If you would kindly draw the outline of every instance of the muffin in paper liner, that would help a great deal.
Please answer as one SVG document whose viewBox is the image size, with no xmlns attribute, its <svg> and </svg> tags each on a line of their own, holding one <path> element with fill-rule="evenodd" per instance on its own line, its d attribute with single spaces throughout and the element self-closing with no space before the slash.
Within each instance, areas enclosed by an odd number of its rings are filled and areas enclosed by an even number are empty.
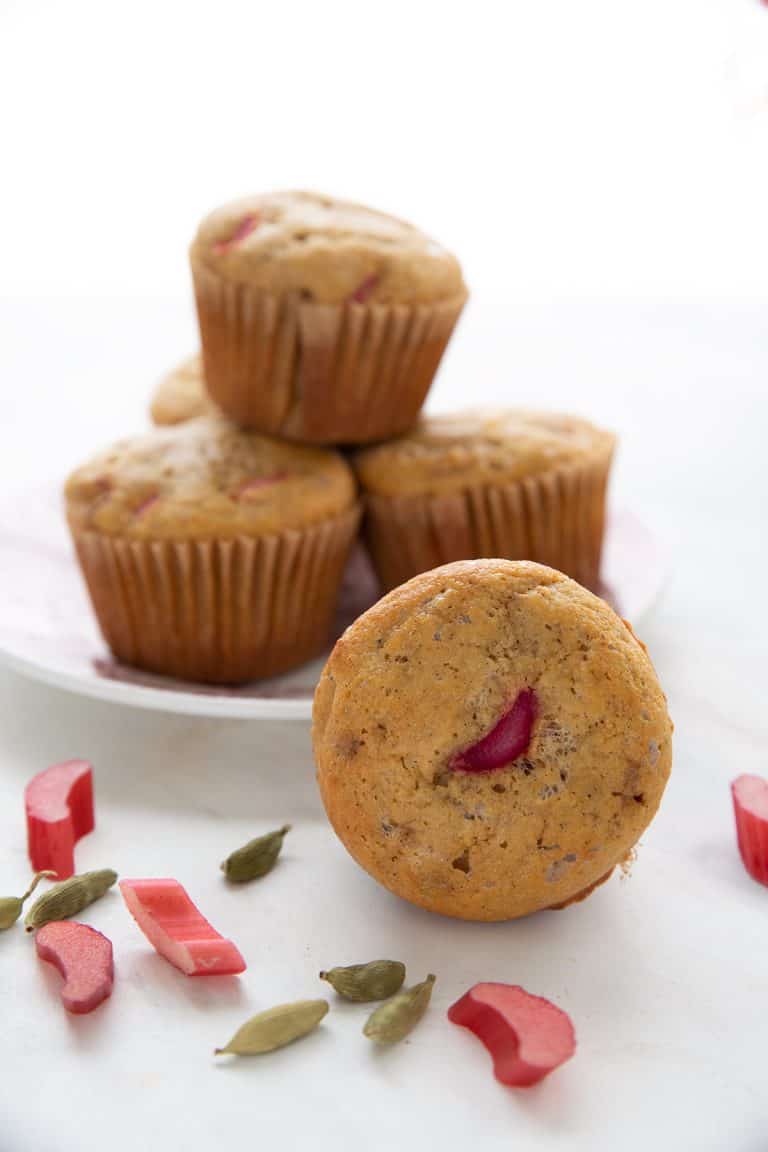
<svg viewBox="0 0 768 1152">
<path fill-rule="evenodd" d="M 332 826 L 353 859 L 387 890 L 431 912 L 476 921 L 503 921 L 580 902 L 625 862 L 658 809 L 672 767 L 672 728 L 662 687 L 644 647 L 608 604 L 560 572 L 536 563 L 490 558 L 448 564 L 422 574 L 385 596 L 355 621 L 331 653 L 314 695 L 312 736 L 320 795 Z"/>
<path fill-rule="evenodd" d="M 435 494 L 378 495 L 370 492 L 366 497 L 365 536 L 381 584 L 387 591 L 418 574 L 453 561 L 484 558 L 521 559 L 535 561 L 563 572 L 593 591 L 598 586 L 605 517 L 605 501 L 611 461 L 610 455 L 592 462 L 564 468 L 504 484 L 469 487 L 457 491 Z"/>
<path fill-rule="evenodd" d="M 180 679 L 212 683 L 238 683 L 280 674 L 318 655 L 327 643 L 344 566 L 358 527 L 359 509 L 352 508 L 335 518 L 303 529 L 256 537 L 182 541 L 120 538 L 96 531 L 74 531 L 73 536 L 80 564 L 102 633 L 114 656 L 121 662 Z"/>
<path fill-rule="evenodd" d="M 164 375 L 158 382 L 154 390 L 150 405 L 150 417 L 156 426 L 173 426 L 204 415 L 215 414 L 215 408 L 206 391 L 201 356 L 197 354 L 187 358 Z"/>
<path fill-rule="evenodd" d="M 466 300 L 466 293 L 430 304 L 318 303 L 304 301 L 297 293 L 271 294 L 246 283 L 227 280 L 193 258 L 192 265 L 206 383 L 210 396 L 224 412 L 243 426 L 292 440 L 318 444 L 367 443 L 400 435 L 414 425 Z"/>
<path fill-rule="evenodd" d="M 65 484 L 66 516 L 103 636 L 118 659 L 151 672 L 212 683 L 237 683 L 283 672 L 319 653 L 328 637 L 343 570 L 361 516 L 356 484 L 348 463 L 336 452 L 292 444 L 241 430 L 221 416 L 206 416 L 169 428 L 158 428 L 108 446 L 71 473 Z"/>
</svg>

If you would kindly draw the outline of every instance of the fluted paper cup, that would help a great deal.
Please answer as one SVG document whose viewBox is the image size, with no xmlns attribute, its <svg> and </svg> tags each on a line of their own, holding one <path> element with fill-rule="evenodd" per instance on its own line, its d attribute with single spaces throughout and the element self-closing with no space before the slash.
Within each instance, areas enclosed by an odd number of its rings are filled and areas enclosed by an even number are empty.
<svg viewBox="0 0 768 1152">
<path fill-rule="evenodd" d="M 117 660 L 146 670 L 186 680 L 214 683 L 239 683 L 280 674 L 318 655 L 327 643 L 345 563 L 358 526 L 359 512 L 356 507 L 335 518 L 310 527 L 269 536 L 200 541 L 132 540 L 92 531 L 74 532 L 77 554 L 103 636 Z"/>
<path fill-rule="evenodd" d="M 399 436 L 414 425 L 466 299 L 466 295 L 430 305 L 322 304 L 305 301 L 295 294 L 276 296 L 242 283 L 228 281 L 193 259 L 192 265 L 207 391 L 219 407 L 240 425 L 283 438 L 314 444 L 365 443 Z"/>
<path fill-rule="evenodd" d="M 469 487 L 453 493 L 383 496 L 370 493 L 366 498 L 365 536 L 378 576 L 385 590 L 398 586 L 419 573 L 453 561 L 481 558 L 527 559 L 556 568 L 592 590 L 598 585 L 605 516 L 605 501 L 611 458 L 607 458 L 593 463 L 552 472 L 505 485 Z"/>
</svg>

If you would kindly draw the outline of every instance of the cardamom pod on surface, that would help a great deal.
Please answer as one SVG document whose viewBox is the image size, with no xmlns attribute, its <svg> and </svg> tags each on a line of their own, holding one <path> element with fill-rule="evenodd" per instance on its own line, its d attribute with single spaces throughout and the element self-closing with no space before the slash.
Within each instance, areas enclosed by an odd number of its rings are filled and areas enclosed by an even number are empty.
<svg viewBox="0 0 768 1152">
<path fill-rule="evenodd" d="M 0 898 L 0 931 L 6 930 L 13 926 L 21 915 L 25 901 L 34 892 L 41 878 L 56 878 L 56 871 L 44 870 L 36 873 L 25 893 L 20 897 L 12 897 Z"/>
<path fill-rule="evenodd" d="M 341 997 L 354 1002 L 367 1002 L 386 999 L 398 991 L 404 982 L 406 970 L 401 961 L 377 960 L 364 964 L 357 964 L 345 967 L 337 967 L 319 973 L 320 978 L 328 982 Z"/>
<path fill-rule="evenodd" d="M 117 874 L 112 868 L 83 873 L 72 877 L 55 885 L 36 900 L 27 914 L 24 921 L 26 929 L 29 933 L 49 922 L 67 919 L 102 897 L 117 881 Z"/>
<path fill-rule="evenodd" d="M 279 1005 L 257 1015 L 248 1020 L 233 1036 L 225 1047 L 214 1049 L 214 1055 L 230 1054 L 240 1056 L 247 1056 L 265 1053 L 278 1049 L 310 1033 L 318 1026 L 329 1010 L 329 1006 L 326 1000 L 310 1000 Z"/>
<path fill-rule="evenodd" d="M 228 881 L 235 883 L 244 883 L 266 875 L 273 867 L 281 851 L 284 837 L 290 829 L 290 825 L 286 825 L 277 830 L 252 840 L 229 855 L 220 866 Z"/>
<path fill-rule="evenodd" d="M 363 1030 L 365 1036 L 379 1043 L 389 1044 L 398 1042 L 410 1033 L 422 1018 L 429 1004 L 436 977 L 430 973 L 423 982 L 401 991 L 385 1003 L 379 1006 L 369 1017 Z"/>
</svg>

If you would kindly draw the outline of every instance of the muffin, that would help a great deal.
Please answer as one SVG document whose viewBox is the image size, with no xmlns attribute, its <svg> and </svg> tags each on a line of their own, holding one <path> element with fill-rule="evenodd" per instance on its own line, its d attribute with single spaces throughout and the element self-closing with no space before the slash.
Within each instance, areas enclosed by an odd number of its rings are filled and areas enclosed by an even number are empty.
<svg viewBox="0 0 768 1152">
<path fill-rule="evenodd" d="M 150 414 L 154 423 L 159 426 L 169 426 L 185 422 L 203 415 L 213 414 L 216 410 L 206 391 L 200 355 L 196 355 L 185 360 L 161 379 L 156 388 L 150 406 Z"/>
<path fill-rule="evenodd" d="M 334 452 L 291 445 L 240 431 L 223 418 L 207 417 L 119 443 L 73 473 L 66 484 L 66 510 L 77 553 L 104 638 L 118 660 L 155 673 L 210 683 L 237 683 L 282 672 L 318 654 L 326 644 L 342 573 L 359 520 L 354 479 L 345 461 Z"/>
<path fill-rule="evenodd" d="M 415 422 L 467 295 L 459 264 L 453 256 L 412 225 L 365 207 L 309 192 L 277 192 L 244 199 L 221 207 L 202 221 L 190 252 L 208 389 L 215 402 L 238 423 L 269 434 L 310 443 L 361 443 L 399 435 Z"/>
<path fill-rule="evenodd" d="M 393 588 L 417 574 L 455 560 L 489 557 L 533 560 L 561 570 L 589 588 L 597 589 L 605 518 L 605 497 L 615 440 L 612 434 L 572 416 L 511 409 L 424 417 L 411 433 L 393 442 L 365 449 L 356 454 L 354 465 L 365 496 L 365 534 L 383 588 Z"/>
<path fill-rule="evenodd" d="M 658 808 L 671 767 L 671 727 L 664 695 L 644 646 L 607 604 L 561 573 L 534 563 L 481 560 L 451 564 L 421 575 L 384 597 L 345 632 L 330 656 L 314 697 L 313 740 L 321 797 L 335 831 L 356 861 L 384 886 L 412 903 L 442 914 L 472 920 L 507 920 L 581 899 L 626 858 Z"/>
</svg>

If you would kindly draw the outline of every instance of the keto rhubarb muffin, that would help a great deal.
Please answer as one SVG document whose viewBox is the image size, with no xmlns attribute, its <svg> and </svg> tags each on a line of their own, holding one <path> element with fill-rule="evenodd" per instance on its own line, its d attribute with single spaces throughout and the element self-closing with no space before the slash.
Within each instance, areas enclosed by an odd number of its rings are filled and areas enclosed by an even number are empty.
<svg viewBox="0 0 768 1152">
<path fill-rule="evenodd" d="M 663 693 L 644 646 L 607 604 L 556 570 L 528 562 L 480 560 L 451 564 L 419 576 L 384 597 L 343 634 L 327 662 L 314 700 L 313 741 L 321 796 L 333 827 L 354 859 L 384 886 L 415 904 L 446 915 L 475 920 L 505 920 L 580 900 L 626 858 L 658 808 L 672 764 L 671 725 Z"/>
<path fill-rule="evenodd" d="M 185 360 L 161 379 L 156 388 L 151 403 L 150 412 L 153 422 L 159 426 L 168 426 L 182 423 L 200 416 L 215 413 L 215 408 L 206 391 L 200 355 L 196 355 Z"/>
<path fill-rule="evenodd" d="M 241 431 L 221 417 L 206 417 L 116 444 L 73 473 L 66 484 L 66 512 L 78 556 L 103 636 L 118 661 L 185 680 L 234 684 L 283 672 L 317 655 L 326 644 L 343 570 L 359 521 L 354 479 L 345 461 L 335 452 L 296 446 Z"/>
<path fill-rule="evenodd" d="M 255 196 L 222 206 L 202 221 L 190 251 L 208 390 L 216 403 L 238 423 L 274 435 L 311 443 L 362 443 L 398 435 L 414 424 L 467 296 L 458 260 L 411 224 L 366 207 L 310 192 L 287 191 Z"/>
<path fill-rule="evenodd" d="M 598 586 L 607 486 L 616 438 L 610 433 L 574 416 L 512 409 L 424 417 L 413 431 L 400 439 L 359 451 L 353 462 L 366 499 L 365 534 L 383 588 L 393 588 L 415 575 L 451 561 L 488 557 L 532 560 L 559 569 L 593 590 Z"/>
</svg>

